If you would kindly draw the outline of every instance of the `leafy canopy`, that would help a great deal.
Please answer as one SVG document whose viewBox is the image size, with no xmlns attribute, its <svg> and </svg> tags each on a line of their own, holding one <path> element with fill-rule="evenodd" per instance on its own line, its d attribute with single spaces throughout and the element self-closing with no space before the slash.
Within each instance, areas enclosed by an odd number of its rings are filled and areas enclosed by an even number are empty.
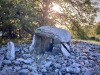
<svg viewBox="0 0 100 75">
<path fill-rule="evenodd" d="M 54 25 L 62 27 L 65 26 L 72 32 L 72 34 L 80 38 L 87 38 L 83 35 L 86 35 L 83 29 L 82 30 L 82 26 L 89 25 L 91 25 L 92 27 L 98 8 L 94 6 L 98 4 L 96 2 L 92 2 L 92 0 L 0 0 L 0 24 L 5 27 L 11 25 L 20 28 L 24 29 L 26 31 L 32 35 L 33 34 L 35 29 L 40 26 L 47 25 Z M 52 9 L 55 3 L 56 4 L 60 7 L 60 12 L 56 11 Z"/>
</svg>

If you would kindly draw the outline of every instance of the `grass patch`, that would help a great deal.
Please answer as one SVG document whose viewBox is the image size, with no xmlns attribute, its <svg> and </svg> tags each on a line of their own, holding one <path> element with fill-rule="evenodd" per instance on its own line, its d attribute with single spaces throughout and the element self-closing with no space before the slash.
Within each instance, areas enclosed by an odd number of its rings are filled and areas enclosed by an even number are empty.
<svg viewBox="0 0 100 75">
<path fill-rule="evenodd" d="M 71 39 L 75 41 L 80 41 L 87 42 L 95 44 L 100 45 L 100 41 L 92 40 L 88 40 L 76 39 Z"/>
<path fill-rule="evenodd" d="M 22 43 L 28 43 L 32 41 L 32 40 L 25 38 L 23 39 L 0 39 L 0 45 L 5 45 L 10 41 L 14 42 L 15 43 L 21 44 Z"/>
<path fill-rule="evenodd" d="M 100 41 L 91 40 L 87 40 L 85 41 L 90 42 L 95 44 L 99 44 L 100 46 Z"/>
</svg>

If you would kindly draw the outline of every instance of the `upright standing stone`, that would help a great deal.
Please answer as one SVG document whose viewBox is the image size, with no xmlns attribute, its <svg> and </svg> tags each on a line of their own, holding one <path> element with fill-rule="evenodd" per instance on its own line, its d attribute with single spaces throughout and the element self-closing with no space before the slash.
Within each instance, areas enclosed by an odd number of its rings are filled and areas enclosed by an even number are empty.
<svg viewBox="0 0 100 75">
<path fill-rule="evenodd" d="M 7 49 L 8 47 L 7 54 L 6 58 L 10 60 L 14 60 L 15 58 L 15 48 L 14 43 L 10 41 L 10 42 L 7 43 Z"/>
<path fill-rule="evenodd" d="M 1 68 L 4 57 L 4 55 L 0 55 L 0 68 Z"/>
<path fill-rule="evenodd" d="M 32 43 L 29 49 L 31 54 L 33 53 L 33 52 L 38 54 L 42 52 L 41 47 L 41 37 L 39 36 L 34 35 L 33 38 Z"/>
<path fill-rule="evenodd" d="M 35 43 L 37 39 L 36 35 L 34 35 L 33 38 L 32 43 L 29 49 L 30 49 L 30 53 L 32 53 L 34 51 Z"/>
</svg>

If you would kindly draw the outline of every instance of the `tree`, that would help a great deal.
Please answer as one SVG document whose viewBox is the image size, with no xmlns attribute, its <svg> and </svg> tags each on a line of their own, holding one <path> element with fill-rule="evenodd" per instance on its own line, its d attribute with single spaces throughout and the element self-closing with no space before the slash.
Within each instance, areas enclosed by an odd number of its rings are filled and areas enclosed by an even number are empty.
<svg viewBox="0 0 100 75">
<path fill-rule="evenodd" d="M 51 25 L 51 24 L 55 25 L 60 24 L 62 27 L 63 25 L 66 26 L 68 28 L 70 29 L 68 30 L 73 30 L 71 31 L 77 33 L 77 35 L 75 36 L 82 38 L 86 39 L 85 38 L 83 34 L 85 34 L 84 30 L 80 27 L 83 25 L 91 25 L 92 27 L 96 14 L 96 13 L 98 9 L 99 8 L 97 8 L 93 6 L 97 4 L 96 2 L 92 2 L 89 0 L 80 0 L 82 1 L 76 0 L 77 1 L 71 0 L 37 0 L 35 1 L 34 0 L 34 4 L 36 2 L 37 3 L 35 7 L 37 9 L 36 12 L 40 14 L 36 14 L 39 15 L 38 18 L 39 21 L 38 22 L 39 26 L 45 25 L 49 25 L 47 24 Z M 53 3 L 58 4 L 61 8 L 60 7 L 60 12 L 59 12 L 52 10 L 53 4 Z"/>
<path fill-rule="evenodd" d="M 87 25 L 86 26 L 82 26 L 82 28 L 87 36 L 87 40 L 89 37 L 94 37 L 95 35 L 93 27 L 95 26 Z"/>
<path fill-rule="evenodd" d="M 21 0 L 23 1 L 19 0 L 13 0 L 15 1 L 10 0 L 6 0 L 8 1 L 4 0 L 0 0 L 0 25 L 2 30 L 0 31 L 6 32 L 4 31 L 8 32 L 9 31 L 11 39 L 12 37 L 12 36 L 14 32 L 13 32 L 15 28 L 22 29 L 23 29 L 29 33 L 29 34 L 33 35 L 34 30 L 35 28 L 34 27 L 34 23 L 32 26 L 32 22 L 34 22 L 31 20 L 34 20 L 32 15 L 31 15 L 33 11 L 30 10 L 31 8 L 28 9 L 28 4 L 26 7 L 27 2 L 26 5 L 24 2 L 26 1 Z"/>
<path fill-rule="evenodd" d="M 98 10 L 98 8 L 94 7 L 97 3 L 96 2 L 92 2 L 89 0 L 80 0 L 82 1 L 78 0 L 73 1 L 75 0 L 63 0 L 62 7 L 63 8 L 62 11 L 64 14 L 61 15 L 62 18 L 60 19 L 61 23 L 60 24 L 62 25 L 66 25 L 68 29 L 69 28 L 72 32 L 73 34 L 74 32 L 74 35 L 83 39 L 86 39 L 83 37 L 88 35 L 84 35 L 82 34 L 86 34 L 82 28 L 81 26 L 85 26 L 88 25 L 93 26 L 93 25 L 95 21 L 94 21 L 96 14 L 96 13 Z"/>
<path fill-rule="evenodd" d="M 100 22 L 99 22 L 95 25 L 95 29 L 96 35 L 100 35 Z"/>
<path fill-rule="evenodd" d="M 14 20 L 14 16 L 13 12 L 14 4 L 9 0 L 8 1 L 4 0 L 0 0 L 0 28 L 2 32 L 3 30 L 3 34 L 4 32 L 8 32 L 8 33 L 11 39 L 12 38 L 13 38 L 14 31 L 13 33 L 13 31 L 15 27 L 13 26 Z"/>
<path fill-rule="evenodd" d="M 76 38 L 81 39 L 79 38 L 84 39 L 88 39 L 88 37 L 83 28 L 82 29 L 83 25 L 82 27 L 78 22 L 79 21 L 76 21 L 72 20 L 73 26 L 72 24 L 71 29 L 72 35 L 75 35 L 72 37 Z"/>
<path fill-rule="evenodd" d="M 86 35 L 85 34 L 85 33 L 83 29 L 80 27 L 83 25 L 93 25 L 94 19 L 96 15 L 96 13 L 98 9 L 98 8 L 94 7 L 94 5 L 98 4 L 95 2 L 90 1 L 92 0 L 80 0 L 82 1 L 78 0 L 7 0 L 9 1 L 4 0 L 0 0 L 1 7 L 0 8 L 1 10 L 2 8 L 2 14 L 0 14 L 0 15 L 4 15 L 0 17 L 0 21 L 2 22 L 2 25 L 6 25 L 10 24 L 23 29 L 30 34 L 33 35 L 35 29 L 38 27 L 45 25 L 57 25 L 66 26 L 70 31 L 71 29 L 72 33 L 76 33 L 74 35 L 80 38 L 85 38 L 82 34 Z M 55 11 L 51 8 L 56 4 L 60 6 L 60 12 L 56 11 Z M 6 10 L 3 9 L 5 8 Z M 8 11 L 7 13 L 5 12 Z M 8 17 L 5 17 L 6 16 Z"/>
</svg>

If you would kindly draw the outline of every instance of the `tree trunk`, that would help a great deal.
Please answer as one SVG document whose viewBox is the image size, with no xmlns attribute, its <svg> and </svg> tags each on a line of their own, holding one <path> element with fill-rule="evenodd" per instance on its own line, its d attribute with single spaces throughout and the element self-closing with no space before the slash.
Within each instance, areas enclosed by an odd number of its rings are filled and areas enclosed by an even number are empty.
<svg viewBox="0 0 100 75">
<path fill-rule="evenodd" d="M 34 33 L 34 31 L 32 31 L 27 28 L 23 25 L 22 24 L 22 28 L 27 32 L 30 34 L 31 34 L 32 37 Z"/>
<path fill-rule="evenodd" d="M 2 32 L 2 38 L 3 40 L 3 36 L 4 34 L 2 30 Z"/>
<path fill-rule="evenodd" d="M 20 28 L 19 31 L 19 38 L 22 39 L 21 30 Z"/>
<path fill-rule="evenodd" d="M 8 28 L 10 39 L 13 39 L 12 32 L 11 28 Z"/>
</svg>

